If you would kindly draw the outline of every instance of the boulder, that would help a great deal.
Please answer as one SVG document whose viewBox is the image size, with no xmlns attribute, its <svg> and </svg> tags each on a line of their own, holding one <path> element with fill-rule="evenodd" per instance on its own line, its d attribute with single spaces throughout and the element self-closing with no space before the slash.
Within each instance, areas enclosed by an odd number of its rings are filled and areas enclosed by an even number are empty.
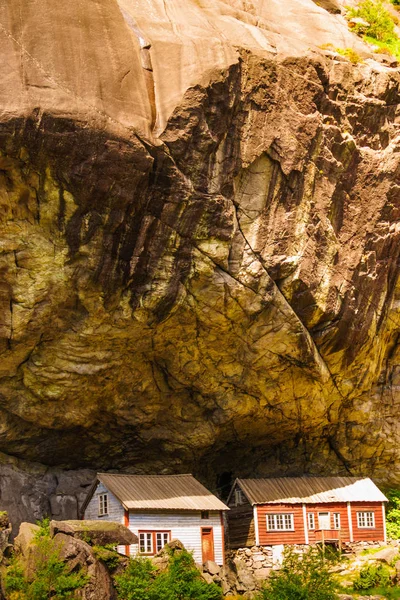
<svg viewBox="0 0 400 600">
<path fill-rule="evenodd" d="M 202 577 L 207 584 L 209 584 L 213 583 L 213 577 L 207 572 L 203 572 L 202 575 Z"/>
<path fill-rule="evenodd" d="M 261 581 L 262 581 L 266 580 L 269 576 L 272 570 L 272 568 L 264 568 L 266 567 L 259 569 L 254 572 L 254 576 L 256 580 Z"/>
<path fill-rule="evenodd" d="M 84 541 L 69 534 L 59 532 L 54 535 L 55 542 L 60 546 L 60 557 L 64 559 L 68 565 L 69 572 L 82 570 L 88 575 L 89 580 L 86 586 L 77 592 L 76 596 L 84 600 L 111 600 L 115 598 L 115 593 L 109 573 L 104 564 L 95 557 L 92 547 Z"/>
<path fill-rule="evenodd" d="M 58 533 L 62 533 L 83 540 L 89 541 L 94 545 L 106 545 L 110 544 L 121 545 L 127 545 L 136 544 L 138 540 L 137 536 L 121 523 L 98 520 L 84 520 L 80 521 L 76 520 L 70 520 L 68 521 L 51 521 L 50 527 L 53 538 Z"/>
<path fill-rule="evenodd" d="M 20 526 L 18 534 L 14 541 L 14 545 L 15 551 L 25 557 L 26 557 L 32 545 L 35 536 L 39 530 L 39 526 L 35 525 L 35 524 L 23 522 Z"/>
<path fill-rule="evenodd" d="M 328 11 L 329 13 L 334 14 L 340 14 L 341 12 L 341 8 L 339 2 L 336 0 L 314 0 L 315 3 L 322 8 Z"/>
<path fill-rule="evenodd" d="M 168 566 L 171 554 L 171 553 L 180 552 L 185 549 L 183 544 L 177 539 L 173 539 L 161 549 L 153 559 L 153 565 L 160 571 L 164 571 Z"/>
<path fill-rule="evenodd" d="M 208 560 L 204 563 L 203 568 L 203 570 L 213 576 L 219 574 L 221 569 L 220 568 L 214 561 Z"/>
<path fill-rule="evenodd" d="M 371 556 L 370 558 L 377 561 L 384 562 L 390 564 L 397 557 L 399 553 L 397 548 L 392 547 L 388 547 L 383 549 L 376 553 L 372 555 Z"/>
</svg>

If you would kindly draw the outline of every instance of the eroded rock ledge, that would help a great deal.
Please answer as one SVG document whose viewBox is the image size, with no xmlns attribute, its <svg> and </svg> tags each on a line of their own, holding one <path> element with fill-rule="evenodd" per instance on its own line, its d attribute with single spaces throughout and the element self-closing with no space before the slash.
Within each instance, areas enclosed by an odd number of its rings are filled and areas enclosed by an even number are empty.
<svg viewBox="0 0 400 600">
<path fill-rule="evenodd" d="M 171 112 L 170 96 L 157 135 L 134 128 L 115 113 L 110 127 L 108 107 L 97 108 L 99 119 L 85 120 L 83 112 L 47 109 L 3 111 L 0 128 L 1 286 L 0 302 L 1 368 L 0 393 L 0 450 L 19 457 L 65 467 L 126 468 L 139 472 L 191 470 L 208 482 L 227 481 L 230 474 L 363 473 L 398 483 L 398 371 L 399 138 L 398 133 L 399 71 L 368 61 L 354 66 L 346 60 L 303 49 L 304 43 L 293 55 L 242 46 L 234 57 L 188 87 Z M 154 53 L 146 68 L 161 90 Z M 139 47 L 149 51 L 147 37 Z"/>
</svg>

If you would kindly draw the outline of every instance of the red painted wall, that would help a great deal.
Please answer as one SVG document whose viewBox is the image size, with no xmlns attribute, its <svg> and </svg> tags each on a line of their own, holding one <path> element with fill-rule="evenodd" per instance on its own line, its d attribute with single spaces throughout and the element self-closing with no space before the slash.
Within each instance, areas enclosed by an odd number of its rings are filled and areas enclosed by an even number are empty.
<svg viewBox="0 0 400 600">
<path fill-rule="evenodd" d="M 303 509 L 301 504 L 271 504 L 257 506 L 257 512 L 259 539 L 260 545 L 290 544 L 306 544 L 303 522 Z M 353 534 L 354 541 L 379 541 L 384 540 L 384 527 L 381 503 L 359 503 L 351 503 Z M 340 531 L 340 538 L 342 542 L 350 542 L 350 531 L 348 519 L 347 503 L 329 503 L 314 505 L 306 505 L 306 513 L 312 512 L 315 516 L 316 529 L 318 529 L 318 512 L 330 512 L 331 528 L 334 530 L 333 513 L 340 513 L 341 526 Z M 294 517 L 294 525 L 295 531 L 277 531 L 271 532 L 267 531 L 266 514 L 292 513 Z M 356 511 L 373 511 L 375 515 L 375 528 L 358 528 Z M 315 530 L 308 530 L 310 544 L 315 543 L 316 537 Z M 308 528 L 308 516 L 305 524 Z"/>
<path fill-rule="evenodd" d="M 303 523 L 303 512 L 301 504 L 292 505 L 288 504 L 272 504 L 270 505 L 263 505 L 257 506 L 257 512 L 259 536 L 259 541 L 260 545 L 293 544 L 305 544 L 305 537 Z M 295 531 L 277 531 L 271 532 L 267 531 L 266 516 L 268 514 L 285 513 L 294 513 L 294 525 Z"/>
<path fill-rule="evenodd" d="M 384 526 L 382 510 L 382 503 L 359 503 L 351 503 L 353 530 L 354 541 L 384 541 Z M 358 528 L 357 519 L 357 511 L 372 511 L 375 515 L 375 529 L 365 528 Z"/>
<path fill-rule="evenodd" d="M 331 529 L 334 529 L 333 513 L 339 513 L 341 525 L 340 530 L 340 537 L 341 541 L 350 541 L 350 537 L 347 508 L 347 504 L 339 503 L 328 503 L 330 504 L 307 505 L 306 510 L 307 513 L 313 513 L 315 517 L 315 521 L 316 529 L 318 529 L 318 512 L 330 512 L 330 519 Z M 315 543 L 316 539 L 315 530 L 309 530 L 309 544 Z M 308 522 L 308 515 L 307 517 L 307 524 Z"/>
</svg>

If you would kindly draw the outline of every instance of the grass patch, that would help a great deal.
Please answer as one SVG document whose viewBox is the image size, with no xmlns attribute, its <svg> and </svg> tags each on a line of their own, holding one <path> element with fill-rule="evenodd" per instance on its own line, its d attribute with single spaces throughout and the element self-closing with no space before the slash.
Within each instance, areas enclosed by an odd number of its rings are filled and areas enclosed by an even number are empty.
<svg viewBox="0 0 400 600">
<path fill-rule="evenodd" d="M 364 40 L 370 44 L 371 44 L 379 47 L 374 51 L 377 53 L 381 53 L 390 55 L 394 57 L 400 61 L 400 39 L 398 38 L 390 40 L 383 42 L 379 40 L 368 35 L 364 35 Z"/>
<path fill-rule="evenodd" d="M 386 547 L 378 547 L 376 548 L 369 548 L 365 549 L 361 552 L 361 556 L 372 555 L 373 555 L 379 552 L 384 549 L 386 549 Z"/>
<path fill-rule="evenodd" d="M 341 55 L 348 59 L 351 63 L 355 64 L 362 63 L 363 61 L 362 57 L 354 50 L 351 48 L 335 48 L 336 52 Z"/>
</svg>

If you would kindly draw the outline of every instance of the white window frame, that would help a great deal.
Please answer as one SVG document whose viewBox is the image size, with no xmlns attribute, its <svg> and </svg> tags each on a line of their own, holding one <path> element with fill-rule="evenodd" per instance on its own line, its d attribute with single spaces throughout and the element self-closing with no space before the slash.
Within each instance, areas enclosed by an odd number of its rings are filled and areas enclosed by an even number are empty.
<svg viewBox="0 0 400 600">
<path fill-rule="evenodd" d="M 311 530 L 315 530 L 315 513 L 308 513 L 308 529 Z"/>
<path fill-rule="evenodd" d="M 139 532 L 139 553 L 145 555 L 153 555 L 154 553 L 153 540 L 153 532 L 149 531 L 145 531 L 143 532 Z M 148 542 L 150 542 L 150 548 L 149 550 Z M 144 540 L 142 545 L 142 535 Z M 142 546 L 144 549 L 144 551 L 142 551 Z"/>
<path fill-rule="evenodd" d="M 375 527 L 375 512 L 373 511 L 357 511 L 357 525 L 359 529 L 374 529 Z"/>
<path fill-rule="evenodd" d="M 168 531 L 156 531 L 155 534 L 155 552 L 158 553 L 164 546 L 170 542 L 170 532 Z M 161 545 L 159 546 L 158 536 L 161 536 Z"/>
<path fill-rule="evenodd" d="M 139 544 L 139 554 L 149 556 L 153 556 L 159 552 L 165 545 L 171 541 L 171 531 L 165 530 L 138 530 Z M 162 536 L 161 539 L 161 546 L 159 543 L 158 536 Z M 142 546 L 145 549 L 142 552 Z M 142 542 L 142 538 L 143 540 L 143 545 Z"/>
<path fill-rule="evenodd" d="M 109 514 L 108 511 L 108 494 L 106 493 L 102 493 L 104 494 L 99 494 L 98 499 L 98 516 L 106 516 Z"/>
<path fill-rule="evenodd" d="M 333 513 L 333 529 L 338 530 L 340 530 L 341 526 L 341 517 L 340 513 Z"/>
<path fill-rule="evenodd" d="M 236 488 L 234 493 L 235 501 L 235 506 L 243 505 L 244 503 L 244 496 L 242 491 L 240 488 Z"/>
<path fill-rule="evenodd" d="M 267 531 L 276 531 L 280 532 L 285 531 L 294 531 L 294 513 L 270 513 L 266 515 L 266 527 Z M 288 525 L 287 520 L 291 521 L 289 527 Z M 272 528 L 270 525 L 270 521 L 272 521 Z"/>
</svg>

